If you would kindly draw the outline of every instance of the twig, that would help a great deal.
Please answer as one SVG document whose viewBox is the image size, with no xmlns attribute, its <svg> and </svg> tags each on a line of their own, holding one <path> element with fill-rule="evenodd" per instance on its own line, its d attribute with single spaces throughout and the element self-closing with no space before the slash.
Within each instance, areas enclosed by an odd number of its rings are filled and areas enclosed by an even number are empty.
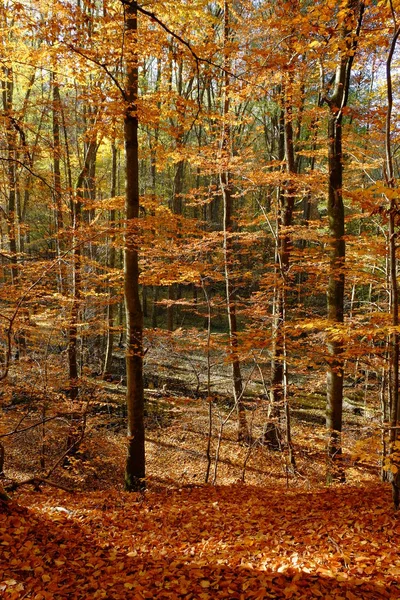
<svg viewBox="0 0 400 600">
<path fill-rule="evenodd" d="M 13 481 L 12 483 L 5 487 L 5 491 L 13 491 L 20 487 L 24 485 L 32 485 L 38 487 L 44 484 L 48 485 L 52 487 L 60 489 L 69 493 L 74 493 L 75 490 L 54 482 L 45 478 L 34 477 L 27 479 L 20 482 Z"/>
<path fill-rule="evenodd" d="M 10 437 L 10 436 L 25 432 L 38 426 L 42 425 L 47 422 L 58 418 L 58 416 L 52 416 L 54 417 L 49 417 L 22 429 L 18 429 L 19 424 L 23 421 L 21 420 L 20 422 L 14 430 L 10 432 L 3 434 L 0 435 L 0 438 Z M 25 414 L 24 419 L 26 416 Z"/>
</svg>

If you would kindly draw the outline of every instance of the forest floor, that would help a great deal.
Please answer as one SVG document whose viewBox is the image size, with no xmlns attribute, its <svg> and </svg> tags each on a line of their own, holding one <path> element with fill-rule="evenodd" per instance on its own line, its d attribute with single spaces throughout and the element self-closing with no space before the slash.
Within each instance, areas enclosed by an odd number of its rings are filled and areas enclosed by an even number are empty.
<svg viewBox="0 0 400 600">
<path fill-rule="evenodd" d="M 1 560 L 0 597 L 9 600 L 31 598 L 36 600 L 131 599 L 233 600 L 260 599 L 348 599 L 367 598 L 372 600 L 400 598 L 399 518 L 393 512 L 387 487 L 369 483 L 361 486 L 346 486 L 306 491 L 245 485 L 207 486 L 153 489 L 141 494 L 131 494 L 114 490 L 70 494 L 57 490 L 47 490 L 41 494 L 24 491 L 6 512 L 0 512 Z"/>
<path fill-rule="evenodd" d="M 266 416 L 266 403 L 258 393 L 247 397 L 248 421 L 253 441 L 249 446 L 238 445 L 235 413 L 221 389 L 216 389 L 212 407 L 210 465 L 206 453 L 210 423 L 209 402 L 199 389 L 191 393 L 199 377 L 195 368 L 191 386 L 160 378 L 147 392 L 147 490 L 139 495 L 122 492 L 125 449 L 125 420 L 121 410 L 125 391 L 119 381 L 98 383 L 99 393 L 91 399 L 85 434 L 78 453 L 65 464 L 58 463 L 60 443 L 72 429 L 63 403 L 45 413 L 48 417 L 57 416 L 42 427 L 25 429 L 43 417 L 43 402 L 27 411 L 22 397 L 3 403 L 2 421 L 3 431 L 26 430 L 2 439 L 6 450 L 4 483 L 28 479 L 36 474 L 52 471 L 50 482 L 72 489 L 73 493 L 44 485 L 39 492 L 24 484 L 12 492 L 12 503 L 0 509 L 0 599 L 13 600 L 156 599 L 189 600 L 286 598 L 357 599 L 400 598 L 400 514 L 393 511 L 390 486 L 380 482 L 379 419 L 375 419 L 373 403 L 354 414 L 353 396 L 345 416 L 344 453 L 347 481 L 344 485 L 325 486 L 325 454 L 326 436 L 323 425 L 323 398 L 314 377 L 312 393 L 301 383 L 291 398 L 293 410 L 292 431 L 297 471 L 291 471 L 286 452 L 271 451 L 261 443 Z M 205 484 L 208 463 L 210 476 Z"/>
</svg>

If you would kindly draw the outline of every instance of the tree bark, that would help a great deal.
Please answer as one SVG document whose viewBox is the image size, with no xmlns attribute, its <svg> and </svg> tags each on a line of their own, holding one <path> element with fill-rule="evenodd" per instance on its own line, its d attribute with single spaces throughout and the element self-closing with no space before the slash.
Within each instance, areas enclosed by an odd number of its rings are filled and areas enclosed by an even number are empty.
<svg viewBox="0 0 400 600">
<path fill-rule="evenodd" d="M 232 218 L 233 202 L 230 175 L 228 167 L 223 167 L 220 176 L 220 183 L 223 201 L 223 243 L 224 261 L 225 281 L 231 364 L 232 364 L 233 394 L 238 416 L 238 442 L 246 442 L 250 439 L 243 400 L 243 387 L 239 356 L 238 355 L 238 332 L 236 312 L 235 291 L 232 281 L 232 274 L 233 246 L 232 237 L 233 223 Z M 229 101 L 228 90 L 230 82 L 228 71 L 228 54 L 226 48 L 229 37 L 229 10 L 228 1 L 224 2 L 224 68 L 224 85 L 225 89 L 223 103 L 223 126 L 221 146 L 221 157 L 223 162 L 228 160 L 230 150 L 229 146 L 231 135 L 230 126 L 228 121 L 229 109 Z"/>
<path fill-rule="evenodd" d="M 342 193 L 342 178 L 343 174 L 342 159 L 342 141 L 341 116 L 336 114 L 336 107 L 330 110 L 328 127 L 329 145 L 328 157 L 329 169 L 328 217 L 330 244 L 330 250 L 329 277 L 327 295 L 327 301 L 328 319 L 332 328 L 340 327 L 344 318 L 344 294 L 345 284 L 344 265 L 345 261 L 344 222 L 344 209 Z M 327 349 L 328 353 L 326 425 L 329 433 L 328 448 L 328 480 L 344 480 L 345 476 L 341 462 L 342 449 L 341 444 L 343 393 L 343 343 L 336 329 L 332 335 L 328 335 Z"/>
<path fill-rule="evenodd" d="M 281 408 L 284 407 L 286 422 L 286 442 L 290 464 L 295 468 L 295 462 L 291 440 L 290 412 L 287 395 L 287 371 L 285 333 L 286 311 L 286 298 L 292 246 L 291 238 L 288 229 L 292 224 L 295 195 L 294 183 L 289 179 L 285 190 L 279 195 L 278 218 L 278 234 L 276 248 L 276 284 L 274 298 L 274 318 L 272 336 L 271 386 L 270 399 L 271 408 L 270 415 L 276 421 L 269 424 L 264 435 L 265 442 L 271 448 L 279 451 L 282 447 L 278 420 Z M 280 129 L 283 133 L 283 145 L 280 141 L 280 160 L 285 160 L 286 171 L 290 179 L 297 171 L 294 150 L 293 118 L 292 111 L 293 73 L 289 72 L 286 81 L 282 87 L 284 108 L 281 112 Z"/>
<path fill-rule="evenodd" d="M 103 370 L 103 376 L 111 372 L 114 338 L 114 328 L 116 307 L 111 297 L 114 289 L 110 286 L 108 287 L 109 301 L 107 308 L 107 325 L 106 348 Z M 114 230 L 115 226 L 116 213 L 115 209 L 111 209 L 110 214 L 110 225 L 111 233 L 109 239 L 108 267 L 112 272 L 115 267 L 116 253 L 114 244 L 115 238 Z M 117 180 L 117 150 L 115 142 L 114 140 L 111 147 L 112 151 L 112 161 L 111 184 L 110 194 L 112 199 L 116 196 Z"/>
<path fill-rule="evenodd" d="M 398 214 L 397 199 L 391 195 L 389 202 L 388 228 L 389 264 L 390 310 L 393 330 L 389 337 L 389 396 L 390 418 L 390 444 L 391 470 L 390 477 L 392 488 L 394 506 L 398 510 L 400 501 L 400 466 L 399 453 L 396 443 L 398 439 L 398 431 L 397 427 L 400 421 L 399 390 L 399 367 L 400 343 L 398 331 L 399 319 L 399 306 L 397 272 L 397 243 L 398 235 L 395 220 Z M 386 175 L 388 188 L 394 189 L 397 187 L 394 177 L 392 146 L 391 138 L 393 99 L 392 72 L 392 61 L 397 42 L 400 35 L 400 26 L 397 25 L 392 5 L 392 11 L 394 19 L 394 31 L 386 63 L 387 105 L 385 141 Z"/>
<path fill-rule="evenodd" d="M 126 94 L 127 106 L 124 119 L 124 127 L 126 162 L 126 232 L 124 262 L 124 285 L 126 316 L 126 365 L 127 377 L 128 447 L 125 474 L 125 489 L 129 491 L 141 490 L 145 485 L 144 395 L 143 388 L 143 316 L 139 293 L 139 267 L 138 262 L 139 240 L 138 236 L 139 194 L 138 126 L 137 106 L 138 88 L 138 59 L 136 47 L 137 39 L 137 2 L 131 0 L 125 7 L 125 24 L 127 51 L 126 60 L 126 74 L 127 79 Z"/>
<path fill-rule="evenodd" d="M 61 257 L 62 247 L 62 242 L 60 238 L 60 234 L 64 226 L 64 221 L 62 207 L 61 178 L 61 129 L 60 125 L 61 117 L 61 103 L 60 90 L 55 72 L 51 72 L 50 79 L 50 83 L 52 87 L 52 97 L 53 101 L 52 108 L 52 119 L 53 141 L 54 148 L 53 151 L 53 185 L 54 189 L 53 194 L 54 202 L 55 236 L 56 252 L 58 257 Z M 64 290 L 64 275 L 61 260 L 58 269 L 58 282 L 59 292 L 62 294 Z"/>
<path fill-rule="evenodd" d="M 342 30 L 343 47 L 334 80 L 334 88 L 332 96 L 325 99 L 329 107 L 328 126 L 328 222 L 330 246 L 329 261 L 329 275 L 327 295 L 327 315 L 329 323 L 329 331 L 327 337 L 328 367 L 327 372 L 327 392 L 326 425 L 328 432 L 328 443 L 327 447 L 328 459 L 327 482 L 346 480 L 342 460 L 342 446 L 341 442 L 343 399 L 343 380 L 344 376 L 343 341 L 340 331 L 344 320 L 345 262 L 345 228 L 343 196 L 343 163 L 342 130 L 343 110 L 346 106 L 350 87 L 350 75 L 358 40 L 364 9 L 364 5 L 357 0 L 347 0 L 347 18 Z M 347 24 L 355 16 L 357 9 L 359 13 L 356 31 Z"/>
<path fill-rule="evenodd" d="M 55 206 L 56 226 L 57 242 L 59 246 L 59 233 L 63 228 L 63 217 L 61 191 L 61 174 L 60 161 L 61 153 L 60 130 L 61 106 L 60 90 L 55 72 L 51 72 L 52 95 L 53 99 L 52 114 L 53 144 L 54 144 L 53 157 L 54 202 Z"/>
<path fill-rule="evenodd" d="M 79 318 L 81 301 L 82 281 L 82 261 L 80 237 L 82 210 L 82 200 L 81 195 L 84 176 L 84 170 L 82 170 L 77 181 L 75 197 L 72 206 L 73 236 L 72 265 L 72 302 L 69 326 L 68 349 L 69 381 L 69 395 L 73 400 L 77 398 L 79 393 L 79 349 L 78 345 L 79 337 Z"/>
<path fill-rule="evenodd" d="M 7 180 L 8 185 L 7 228 L 9 240 L 10 257 L 11 265 L 11 278 L 13 285 L 18 278 L 17 255 L 17 232 L 16 221 L 17 215 L 16 211 L 17 205 L 17 138 L 16 131 L 13 125 L 13 117 L 12 113 L 13 105 L 14 84 L 13 79 L 14 77 L 12 68 L 4 66 L 2 69 L 3 73 L 2 86 L 3 111 L 6 125 L 5 127 L 7 151 Z"/>
</svg>

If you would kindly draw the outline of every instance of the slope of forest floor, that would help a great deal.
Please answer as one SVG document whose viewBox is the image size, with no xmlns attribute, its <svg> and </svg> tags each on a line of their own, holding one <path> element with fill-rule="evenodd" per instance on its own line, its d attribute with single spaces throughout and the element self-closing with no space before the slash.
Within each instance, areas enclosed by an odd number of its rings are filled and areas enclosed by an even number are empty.
<svg viewBox="0 0 400 600">
<path fill-rule="evenodd" d="M 75 490 L 73 494 L 43 485 L 41 493 L 23 485 L 14 492 L 10 509 L 0 511 L 0 597 L 9 600 L 31 598 L 36 600 L 115 599 L 140 600 L 153 598 L 190 600 L 288 598 L 357 599 L 400 598 L 399 515 L 393 511 L 389 486 L 379 482 L 379 456 L 372 429 L 363 416 L 347 418 L 344 444 L 347 485 L 325 487 L 325 432 L 322 425 L 294 418 L 293 432 L 297 472 L 291 474 L 284 452 L 274 452 L 258 442 L 255 433 L 263 422 L 263 406 L 257 404 L 247 413 L 255 442 L 250 446 L 237 445 L 235 415 L 220 428 L 231 409 L 222 400 L 213 409 L 210 480 L 218 485 L 204 485 L 207 463 L 208 401 L 148 389 L 147 418 L 147 491 L 139 495 L 122 492 L 125 446 L 124 419 L 107 412 L 93 412 L 78 455 L 53 471 L 51 481 Z M 34 428 L 7 439 L 5 476 L 22 481 L 38 472 L 40 432 Z M 57 460 L 56 448 L 66 431 L 57 419 L 48 425 L 46 466 Z M 21 420 L 19 407 L 4 412 L 9 431 Z M 39 418 L 34 410 L 23 426 Z"/>
<path fill-rule="evenodd" d="M 275 598 L 302 599 L 317 598 L 338 600 L 400 598 L 399 518 L 392 510 L 388 486 L 368 483 L 361 487 L 347 486 L 305 491 L 243 485 L 166 488 L 134 495 L 114 490 L 72 494 L 57 490 L 47 490 L 43 493 L 25 492 L 19 495 L 18 502 L 0 514 L 0 533 L 1 597 L 7 600 L 30 598 L 37 600 L 124 599 L 240 600 Z"/>
<path fill-rule="evenodd" d="M 286 487 L 306 490 L 325 484 L 326 454 L 326 431 L 319 417 L 323 412 L 321 407 L 315 409 L 315 402 L 307 409 L 302 401 L 299 411 L 293 410 L 292 433 L 296 470 L 291 470 L 286 451 L 272 451 L 262 442 L 269 403 L 258 399 L 247 402 L 247 420 L 252 439 L 251 445 L 238 445 L 236 413 L 223 397 L 212 403 L 211 422 L 208 399 L 197 399 L 158 390 L 146 390 L 146 446 L 148 486 L 169 485 L 175 486 L 204 483 L 209 464 L 208 482 L 225 485 L 241 482 L 259 486 L 282 485 Z M 62 400 L 53 404 L 46 415 L 49 420 L 43 427 L 32 427 L 42 421 L 42 412 L 31 407 L 27 413 L 24 404 L 9 405 L 3 412 L 2 421 L 3 431 L 18 432 L 5 438 L 5 486 L 11 481 L 21 482 L 56 468 L 51 476 L 52 480 L 71 489 L 84 490 L 118 489 L 122 486 L 126 449 L 126 418 L 124 414 L 124 391 L 107 383 L 103 388 L 107 399 L 93 402 L 85 419 L 85 431 L 77 452 L 65 461 L 60 461 L 64 451 L 79 432 L 82 422 L 82 415 L 75 403 Z M 343 459 L 348 483 L 378 481 L 380 472 L 379 429 L 370 419 L 348 414 L 346 418 L 346 425 L 343 437 Z M 210 438 L 209 460 L 206 452 Z M 282 438 L 284 442 L 284 423 L 282 423 Z"/>
<path fill-rule="evenodd" d="M 392 509 L 389 485 L 380 483 L 380 420 L 374 401 L 378 394 L 372 387 L 363 404 L 355 387 L 346 389 L 343 447 L 347 481 L 346 485 L 325 487 L 326 435 L 323 422 L 324 399 L 318 377 L 291 383 L 292 432 L 296 469 L 291 469 L 286 451 L 272 451 L 262 442 L 269 406 L 257 380 L 249 386 L 245 402 L 252 441 L 248 446 L 237 444 L 237 418 L 230 399 L 227 370 L 219 368 L 214 380 L 212 408 L 205 394 L 200 362 L 185 369 L 178 357 L 172 357 L 177 363 L 152 367 L 146 390 L 146 414 L 147 492 L 132 495 L 122 491 L 126 444 L 123 382 L 118 376 L 109 381 L 87 378 L 82 400 L 72 402 L 65 396 L 36 394 L 32 386 L 25 391 L 12 386 L 2 394 L 2 442 L 5 448 L 4 483 L 18 482 L 10 507 L 0 509 L 0 598 L 45 600 L 116 599 L 141 600 L 154 598 L 188 600 L 288 598 L 356 599 L 400 598 L 399 516 Z M 73 494 L 44 484 L 39 492 L 21 482 L 47 473 L 52 484 L 71 489 Z M 65 449 L 84 423 L 85 428 L 77 453 L 62 460 Z M 209 461 L 206 451 L 210 439 Z"/>
</svg>

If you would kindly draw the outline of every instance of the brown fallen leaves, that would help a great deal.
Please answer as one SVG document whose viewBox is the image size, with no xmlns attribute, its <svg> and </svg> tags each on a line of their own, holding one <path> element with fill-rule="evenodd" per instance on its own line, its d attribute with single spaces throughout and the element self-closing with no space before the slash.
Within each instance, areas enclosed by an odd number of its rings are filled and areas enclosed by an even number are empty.
<svg viewBox="0 0 400 600">
<path fill-rule="evenodd" d="M 389 488 L 373 484 L 360 488 L 340 487 L 300 493 L 246 486 L 204 487 L 146 493 L 142 497 L 113 491 L 71 495 L 52 490 L 43 494 L 30 493 L 20 498 L 20 505 L 12 504 L 9 511 L 0 514 L 0 597 L 9 600 L 28 598 L 35 600 L 122 599 L 242 600 L 322 598 L 340 600 L 400 598 L 399 517 L 392 511 Z"/>
</svg>

